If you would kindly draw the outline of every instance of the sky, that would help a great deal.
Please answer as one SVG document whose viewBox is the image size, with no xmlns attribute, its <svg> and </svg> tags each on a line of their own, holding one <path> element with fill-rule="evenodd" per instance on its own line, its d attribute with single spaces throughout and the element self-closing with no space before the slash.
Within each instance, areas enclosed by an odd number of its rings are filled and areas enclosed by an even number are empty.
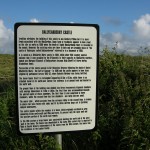
<svg viewBox="0 0 150 150">
<path fill-rule="evenodd" d="M 118 52 L 125 53 L 133 55 L 140 54 L 144 47 L 150 47 L 150 0 L 88 0 L 23 0 L 25 1 L 17 0 L 1 0 L 0 5 L 0 54 L 14 54 L 14 24 L 17 22 L 37 22 L 60 23 L 72 23 L 70 22 L 79 23 L 98 24 L 100 27 L 100 51 L 107 46 L 111 50 L 115 45 Z"/>
</svg>

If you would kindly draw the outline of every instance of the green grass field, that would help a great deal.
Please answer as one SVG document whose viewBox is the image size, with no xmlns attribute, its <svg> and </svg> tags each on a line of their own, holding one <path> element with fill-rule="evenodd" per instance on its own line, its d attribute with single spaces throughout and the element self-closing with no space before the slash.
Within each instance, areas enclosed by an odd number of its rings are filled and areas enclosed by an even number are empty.
<svg viewBox="0 0 150 150">
<path fill-rule="evenodd" d="M 100 150 L 150 150 L 150 56 L 136 56 L 120 55 L 114 52 L 110 52 L 106 49 L 104 49 L 103 55 L 100 56 L 99 61 L 99 87 L 98 120 L 98 127 L 96 131 L 81 132 L 75 133 L 69 133 L 63 134 L 63 149 L 66 150 Z M 52 135 L 46 134 L 38 134 L 22 136 L 17 134 L 17 108 L 16 110 L 17 101 L 15 97 L 14 67 L 14 55 L 0 55 L 0 150 L 58 150 L 59 147 Z"/>
<path fill-rule="evenodd" d="M 3 89 L 4 90 L 6 85 L 9 85 L 10 82 L 14 81 L 14 56 L 12 55 L 6 55 L 0 54 L 0 91 L 1 93 Z"/>
</svg>

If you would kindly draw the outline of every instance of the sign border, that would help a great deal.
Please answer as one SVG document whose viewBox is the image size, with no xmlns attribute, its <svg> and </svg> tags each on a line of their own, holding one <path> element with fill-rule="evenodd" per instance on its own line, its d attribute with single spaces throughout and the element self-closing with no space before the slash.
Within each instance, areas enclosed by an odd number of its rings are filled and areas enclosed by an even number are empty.
<svg viewBox="0 0 150 150">
<path fill-rule="evenodd" d="M 99 90 L 98 86 L 99 82 L 98 78 L 99 66 L 99 41 L 100 43 L 99 34 L 99 26 L 98 24 L 94 24 L 78 23 L 44 23 L 40 22 L 38 23 L 22 22 L 18 22 L 14 24 L 14 49 L 15 71 L 15 92 L 17 109 L 17 130 L 18 134 L 23 135 L 35 134 L 42 133 L 48 134 L 49 133 L 54 134 L 58 133 L 57 134 L 76 132 L 96 131 L 95 130 L 97 129 L 98 119 L 98 108 Z M 17 30 L 19 26 L 23 26 L 27 25 L 42 26 L 40 25 L 47 26 L 75 26 L 90 27 L 94 27 L 96 29 L 97 33 L 97 51 L 97 55 L 96 60 L 97 58 L 96 67 L 96 93 L 94 94 L 96 94 L 95 98 L 96 96 L 95 117 L 95 125 L 93 129 L 77 130 L 66 131 L 46 132 L 47 133 L 40 131 L 42 132 L 28 133 L 22 133 L 19 129 L 19 109 L 18 102 L 19 104 L 18 91 L 18 73 L 17 75 L 18 70 L 17 65 L 18 67 L 17 56 L 18 52 L 17 51 Z"/>
</svg>

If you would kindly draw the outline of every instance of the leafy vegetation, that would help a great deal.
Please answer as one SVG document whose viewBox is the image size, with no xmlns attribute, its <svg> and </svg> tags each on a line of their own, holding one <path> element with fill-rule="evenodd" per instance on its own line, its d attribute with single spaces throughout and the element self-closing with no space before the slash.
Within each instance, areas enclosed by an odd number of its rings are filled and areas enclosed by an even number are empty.
<svg viewBox="0 0 150 150">
<path fill-rule="evenodd" d="M 66 150 L 99 150 L 97 149 L 106 150 L 150 150 L 150 56 L 131 56 L 119 54 L 112 52 L 105 48 L 99 60 L 99 91 L 98 114 L 98 126 L 96 131 L 90 131 L 70 133 L 63 134 L 63 149 Z M 59 146 L 56 142 L 53 136 L 48 134 L 39 134 L 22 136 L 17 134 L 17 114 L 15 94 L 14 79 L 14 57 L 11 55 L 0 55 L 0 149 L 29 150 L 45 150 L 49 149 L 54 150 L 59 149 Z"/>
</svg>

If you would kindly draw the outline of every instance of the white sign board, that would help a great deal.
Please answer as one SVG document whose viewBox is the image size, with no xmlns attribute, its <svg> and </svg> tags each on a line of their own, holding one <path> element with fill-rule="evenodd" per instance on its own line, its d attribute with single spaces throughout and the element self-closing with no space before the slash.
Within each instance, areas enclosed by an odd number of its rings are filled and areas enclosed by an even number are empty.
<svg viewBox="0 0 150 150">
<path fill-rule="evenodd" d="M 78 131 L 83 130 L 90 130 L 94 129 L 96 125 L 97 85 L 97 77 L 98 47 L 99 39 L 98 41 L 99 29 L 97 25 L 85 24 L 66 24 L 32 23 L 17 23 L 15 26 L 15 45 L 16 67 L 16 78 L 18 106 L 19 126 L 19 131 L 24 134 L 29 133 L 52 132 Z"/>
</svg>

